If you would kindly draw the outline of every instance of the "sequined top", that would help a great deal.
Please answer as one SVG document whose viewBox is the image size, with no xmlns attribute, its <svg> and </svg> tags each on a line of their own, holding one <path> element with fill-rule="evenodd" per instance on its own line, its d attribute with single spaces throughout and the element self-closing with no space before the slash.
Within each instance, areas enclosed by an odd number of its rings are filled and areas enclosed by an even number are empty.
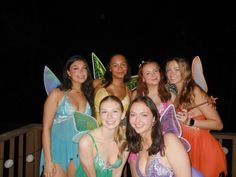
<svg viewBox="0 0 236 177">
<path fill-rule="evenodd" d="M 174 175 L 173 170 L 165 166 L 161 163 L 160 154 L 160 152 L 154 155 L 153 154 L 153 159 L 151 160 L 149 164 L 146 168 L 146 172 L 145 170 L 146 175 L 143 175 L 141 171 L 140 172 L 139 163 L 139 155 L 136 162 L 136 170 L 139 177 L 174 177 Z"/>
<path fill-rule="evenodd" d="M 109 164 L 104 160 L 102 158 L 101 154 L 100 154 L 94 138 L 91 134 L 87 133 L 91 138 L 93 142 L 93 144 L 96 150 L 96 157 L 95 155 L 93 162 L 94 160 L 94 165 L 96 172 L 96 176 L 101 177 L 112 177 L 112 170 L 118 168 L 122 165 L 122 159 L 117 159 L 114 164 Z M 76 171 L 76 177 L 85 177 L 87 176 L 81 164 L 80 163 Z"/>
</svg>

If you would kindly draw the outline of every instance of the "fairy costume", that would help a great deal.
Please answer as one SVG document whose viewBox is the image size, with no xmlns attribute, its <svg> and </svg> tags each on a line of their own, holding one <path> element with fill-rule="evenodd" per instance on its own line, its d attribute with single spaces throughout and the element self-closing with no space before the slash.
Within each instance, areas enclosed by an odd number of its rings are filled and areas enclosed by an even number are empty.
<svg viewBox="0 0 236 177">
<path fill-rule="evenodd" d="M 227 172 L 226 157 L 221 145 L 211 134 L 209 130 L 200 128 L 199 127 L 189 126 L 181 122 L 182 132 L 182 136 L 190 143 L 191 149 L 189 153 L 190 159 L 192 166 L 203 173 L 205 177 L 218 177 L 220 173 L 224 172 L 226 176 Z M 208 91 L 208 87 L 205 78 L 203 74 L 203 70 L 200 58 L 197 55 L 192 62 L 192 76 L 195 82 L 206 92 Z M 205 104 L 211 104 L 211 101 L 207 101 L 188 109 L 190 118 L 196 120 L 204 120 L 207 118 L 203 115 L 193 115 L 191 109 L 198 107 Z M 175 110 L 179 111 L 179 107 Z"/>
<path fill-rule="evenodd" d="M 78 132 L 75 127 L 74 116 L 75 109 L 72 105 L 67 95 L 67 92 L 64 92 L 64 95 L 61 100 L 57 109 L 54 117 L 54 121 L 51 130 L 51 152 L 52 162 L 57 163 L 66 171 L 70 161 L 72 159 L 77 167 L 79 163 L 78 154 L 78 144 L 77 144 L 72 141 L 72 137 L 78 133 Z M 44 164 L 44 156 L 43 149 L 41 153 L 40 168 L 40 174 L 42 173 Z M 91 115 L 91 108 L 88 102 L 87 104 L 84 113 L 87 114 Z"/>
<path fill-rule="evenodd" d="M 139 166 L 139 156 L 137 157 L 136 166 L 136 170 L 139 177 L 174 177 L 174 175 L 173 170 L 165 166 L 161 163 L 160 154 L 160 152 L 156 153 L 158 154 L 153 155 L 153 159 L 150 162 L 147 168 L 146 169 L 146 175 L 144 176 L 141 172 Z"/>
<path fill-rule="evenodd" d="M 203 173 L 206 177 L 215 177 L 219 176 L 220 173 L 223 172 L 227 175 L 226 157 L 222 147 L 220 143 L 212 136 L 209 130 L 203 129 L 196 127 L 192 126 L 188 126 L 184 124 L 181 124 L 182 127 L 183 137 L 188 140 L 188 141 L 191 145 L 191 149 L 189 153 L 190 158 L 192 166 Z M 200 116 L 192 117 L 192 119 L 199 120 L 203 120 L 205 119 L 204 115 L 198 115 Z"/>
<path fill-rule="evenodd" d="M 93 144 L 96 150 L 96 155 L 93 160 L 95 169 L 96 171 L 96 176 L 101 177 L 112 177 L 112 170 L 118 168 L 122 165 L 122 159 L 117 159 L 113 164 L 109 165 L 108 164 L 107 162 L 103 160 L 98 148 L 96 142 L 95 138 L 89 133 L 87 133 L 91 138 L 93 142 Z M 74 177 L 87 177 L 87 176 L 81 164 L 80 163 L 76 171 L 76 176 Z"/>
<path fill-rule="evenodd" d="M 187 152 L 189 152 L 191 148 L 190 144 L 189 143 L 186 139 L 182 137 L 182 132 L 181 127 L 178 120 L 177 121 L 176 115 L 175 108 L 173 104 L 164 103 L 160 106 L 159 110 L 163 109 L 163 112 L 160 112 L 161 116 L 160 119 L 161 127 L 163 134 L 169 133 L 173 133 L 177 136 L 184 146 Z M 174 177 L 174 175 L 173 170 L 168 167 L 164 166 L 161 162 L 160 157 L 160 152 L 156 153 L 158 154 L 153 155 L 153 159 L 151 160 L 149 164 L 146 168 L 146 176 L 144 176 L 141 172 L 139 168 L 139 155 L 134 153 L 131 153 L 132 157 L 129 157 L 129 160 L 135 160 L 137 174 L 141 177 Z M 192 172 L 192 177 L 204 177 L 200 172 L 193 167 L 191 168 Z"/>
</svg>

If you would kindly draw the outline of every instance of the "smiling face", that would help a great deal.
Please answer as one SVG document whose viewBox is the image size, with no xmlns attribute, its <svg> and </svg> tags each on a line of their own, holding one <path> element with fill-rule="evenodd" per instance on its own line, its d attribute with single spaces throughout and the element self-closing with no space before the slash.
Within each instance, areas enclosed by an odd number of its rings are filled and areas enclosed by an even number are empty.
<svg viewBox="0 0 236 177">
<path fill-rule="evenodd" d="M 114 56 L 111 59 L 109 66 L 109 68 L 111 72 L 113 77 L 116 78 L 123 79 L 127 73 L 128 69 L 128 67 L 127 62 L 124 56 L 119 54 Z"/>
<path fill-rule="evenodd" d="M 161 76 L 160 75 L 159 69 L 160 69 L 158 65 L 156 63 L 152 62 L 145 64 L 142 69 L 142 76 L 143 82 L 144 82 L 148 85 L 158 85 L 160 81 Z"/>
<path fill-rule="evenodd" d="M 149 107 L 143 102 L 134 102 L 131 107 L 130 109 L 129 120 L 130 125 L 135 129 L 136 133 L 137 133 L 144 137 L 146 135 L 150 135 L 152 130 L 153 124 L 155 122 L 155 118 L 152 113 Z"/>
<path fill-rule="evenodd" d="M 182 80 L 182 76 L 181 69 L 178 63 L 176 62 L 178 61 L 173 60 L 169 62 L 168 62 L 166 66 L 166 74 L 168 81 L 172 84 L 177 84 L 181 82 L 182 82 L 183 78 Z"/>
<path fill-rule="evenodd" d="M 113 129 L 117 127 L 119 127 L 118 126 L 123 118 L 124 118 L 124 114 L 122 110 L 122 105 L 114 100 L 110 99 L 101 102 L 100 109 L 100 115 L 101 121 L 103 126 L 109 129 Z"/>
<path fill-rule="evenodd" d="M 67 69 L 67 73 L 70 77 L 73 83 L 74 82 L 79 83 L 81 84 L 85 82 L 88 76 L 88 70 L 87 66 L 85 62 L 81 60 L 78 60 L 74 61 L 70 66 L 68 71 Z"/>
</svg>

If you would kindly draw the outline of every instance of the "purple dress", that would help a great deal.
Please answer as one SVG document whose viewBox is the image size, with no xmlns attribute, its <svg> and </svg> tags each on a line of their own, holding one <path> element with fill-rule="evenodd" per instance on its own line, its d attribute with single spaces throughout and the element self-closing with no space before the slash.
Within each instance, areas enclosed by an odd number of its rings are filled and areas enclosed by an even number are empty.
<svg viewBox="0 0 236 177">
<path fill-rule="evenodd" d="M 160 153 L 156 153 L 158 154 L 153 155 L 153 159 L 151 160 L 149 164 L 146 168 L 146 176 L 144 176 L 141 172 L 139 168 L 139 155 L 136 162 L 136 170 L 139 177 L 174 177 L 174 173 L 173 173 L 172 169 L 171 169 L 167 167 L 162 164 L 161 165 L 160 157 Z"/>
</svg>

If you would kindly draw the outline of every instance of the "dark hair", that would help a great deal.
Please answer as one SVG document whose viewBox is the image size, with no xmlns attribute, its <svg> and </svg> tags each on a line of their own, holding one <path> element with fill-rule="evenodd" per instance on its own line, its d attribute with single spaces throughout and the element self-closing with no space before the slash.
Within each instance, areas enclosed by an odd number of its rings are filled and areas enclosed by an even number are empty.
<svg viewBox="0 0 236 177">
<path fill-rule="evenodd" d="M 136 97 L 131 103 L 127 112 L 127 116 L 128 120 L 127 123 L 126 136 L 128 143 L 128 150 L 129 150 L 134 153 L 137 153 L 142 150 L 142 140 L 140 134 L 139 135 L 131 125 L 129 121 L 130 110 L 133 104 L 136 103 L 141 102 L 145 104 L 150 110 L 155 118 L 155 121 L 152 128 L 151 135 L 152 142 L 151 146 L 147 149 L 149 155 L 151 155 L 155 154 L 159 152 L 162 154 L 160 155 L 164 155 L 164 148 L 165 148 L 164 144 L 164 140 L 161 128 L 160 119 L 160 115 L 156 106 L 152 99 L 147 96 L 138 96 L 140 97 Z"/>
<path fill-rule="evenodd" d="M 87 68 L 88 76 L 85 82 L 83 83 L 81 88 L 83 93 L 88 101 L 92 109 L 92 114 L 94 114 L 94 94 L 93 81 L 91 73 L 89 69 L 88 63 L 87 62 L 85 58 L 81 55 L 75 55 L 71 57 L 70 57 L 67 61 L 64 67 L 63 72 L 63 78 L 62 83 L 58 88 L 63 91 L 68 91 L 66 90 L 72 89 L 72 82 L 70 78 L 70 77 L 67 72 L 72 64 L 76 61 L 83 61 L 85 64 Z"/>
<path fill-rule="evenodd" d="M 113 54 L 110 58 L 109 63 L 106 67 L 106 71 L 104 77 L 104 82 L 103 80 L 104 87 L 108 87 L 112 82 L 112 74 L 109 68 L 110 68 L 110 63 L 113 57 L 119 55 L 124 57 L 127 64 L 127 72 L 125 76 L 124 75 L 124 80 L 122 81 L 127 82 L 129 79 L 130 81 L 131 75 L 131 69 L 128 63 L 126 58 L 123 54 L 117 53 L 118 54 Z"/>
<path fill-rule="evenodd" d="M 156 61 L 150 60 L 146 61 L 143 61 L 139 66 L 138 75 L 136 91 L 137 91 L 137 95 L 136 96 L 144 95 L 148 95 L 149 92 L 147 86 L 146 82 L 143 82 L 143 70 L 144 66 L 150 63 L 153 63 L 158 67 L 160 75 L 160 81 L 158 86 L 158 90 L 159 96 L 162 102 L 166 102 L 171 99 L 171 95 L 165 88 L 165 80 L 164 75 L 161 69 L 159 64 Z"/>
</svg>

